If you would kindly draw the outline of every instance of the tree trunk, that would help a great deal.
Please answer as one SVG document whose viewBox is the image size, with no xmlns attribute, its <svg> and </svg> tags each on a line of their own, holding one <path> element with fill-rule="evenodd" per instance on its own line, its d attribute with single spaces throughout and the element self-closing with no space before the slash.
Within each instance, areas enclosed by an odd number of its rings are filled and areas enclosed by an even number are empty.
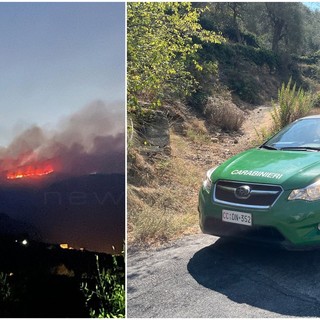
<svg viewBox="0 0 320 320">
<path fill-rule="evenodd" d="M 272 42 L 272 51 L 276 53 L 278 53 L 279 49 L 279 41 L 282 39 L 283 35 L 284 22 L 281 18 L 281 20 L 277 20 L 274 25 L 273 35 Z"/>
<path fill-rule="evenodd" d="M 237 42 L 240 43 L 241 43 L 241 39 L 242 41 L 239 28 L 237 21 L 237 16 L 236 11 L 234 11 L 233 18 L 233 23 L 236 34 Z"/>
</svg>

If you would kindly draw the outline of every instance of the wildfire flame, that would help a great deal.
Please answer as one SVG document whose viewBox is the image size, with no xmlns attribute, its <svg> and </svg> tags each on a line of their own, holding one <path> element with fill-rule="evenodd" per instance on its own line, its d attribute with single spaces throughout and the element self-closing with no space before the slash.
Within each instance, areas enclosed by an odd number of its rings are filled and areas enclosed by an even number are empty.
<svg viewBox="0 0 320 320">
<path fill-rule="evenodd" d="M 38 177 L 50 174 L 50 173 L 54 172 L 54 168 L 51 164 L 47 164 L 45 165 L 39 165 L 33 166 L 35 165 L 30 165 L 23 167 L 18 168 L 17 170 L 8 172 L 7 175 L 7 179 L 11 180 L 16 179 L 20 179 L 30 177 Z"/>
</svg>

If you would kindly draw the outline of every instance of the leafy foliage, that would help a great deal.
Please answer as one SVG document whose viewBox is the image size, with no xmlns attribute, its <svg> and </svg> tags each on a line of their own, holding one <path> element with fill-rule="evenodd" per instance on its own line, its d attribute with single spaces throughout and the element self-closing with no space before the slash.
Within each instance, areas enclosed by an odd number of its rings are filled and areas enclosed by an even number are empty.
<svg viewBox="0 0 320 320">
<path fill-rule="evenodd" d="M 218 46 L 212 45 L 206 45 L 203 50 L 205 55 L 209 58 L 213 56 L 215 58 L 220 62 L 226 64 L 233 65 L 237 65 L 240 59 L 248 60 L 251 61 L 258 66 L 263 66 L 265 65 L 269 68 L 270 72 L 275 70 L 279 68 L 278 56 L 269 50 L 261 48 L 256 48 L 240 44 L 236 44 L 226 43 Z"/>
<path fill-rule="evenodd" d="M 286 86 L 283 82 L 281 89 L 278 92 L 278 107 L 273 101 L 273 109 L 271 115 L 273 120 L 274 128 L 273 128 L 275 133 L 288 124 L 303 116 L 307 115 L 313 106 L 314 102 L 314 98 L 312 94 L 305 92 L 301 87 L 297 89 L 295 84 L 292 85 L 292 80 L 290 79 Z"/>
<path fill-rule="evenodd" d="M 261 85 L 259 77 L 252 75 L 251 65 L 255 71 L 261 68 L 266 78 L 268 72 L 286 83 L 290 77 L 305 90 L 310 89 L 318 89 L 307 79 L 318 80 L 319 75 L 318 58 L 316 51 L 320 49 L 320 36 L 314 32 L 320 25 L 319 12 L 309 10 L 303 3 L 230 3 L 216 2 L 206 3 L 134 2 L 128 4 L 128 110 L 131 115 L 134 111 L 139 117 L 142 111 L 160 107 L 164 100 L 172 100 L 187 97 L 191 106 L 202 110 L 211 95 L 215 95 L 215 88 L 221 84 L 225 85 L 243 101 L 254 104 L 262 103 L 265 96 L 265 90 Z M 311 63 L 315 64 L 301 69 L 298 63 Z"/>
<path fill-rule="evenodd" d="M 219 45 L 206 44 L 200 52 L 201 59 L 204 61 L 216 60 L 219 64 L 220 74 L 222 77 L 215 82 L 224 82 L 228 89 L 239 96 L 243 101 L 254 104 L 261 103 L 260 92 L 262 90 L 261 83 L 258 78 L 254 75 L 252 71 L 262 67 L 266 76 L 279 71 L 279 61 L 278 56 L 271 51 L 261 48 L 256 48 L 242 44 L 224 43 Z M 211 81 L 211 85 L 208 81 L 200 81 L 206 83 L 206 86 L 202 86 L 209 93 L 209 97 L 216 94 L 213 92 L 208 89 L 213 87 L 213 81 Z M 198 94 L 193 100 L 193 104 L 198 101 L 201 102 L 200 98 L 204 101 L 204 97 Z"/>
<path fill-rule="evenodd" d="M 8 276 L 6 273 L 0 272 L 0 306 L 3 302 L 4 303 L 11 299 L 12 293 L 10 285 L 8 281 Z"/>
<path fill-rule="evenodd" d="M 141 110 L 138 100 L 150 101 L 153 108 L 160 106 L 165 96 L 185 96 L 194 90 L 197 83 L 193 75 L 188 69 L 191 64 L 196 70 L 201 70 L 202 66 L 197 61 L 196 53 L 202 46 L 202 42 L 220 43 L 223 39 L 220 35 L 202 28 L 198 21 L 203 9 L 195 8 L 188 2 L 128 2 L 127 7 L 127 77 L 128 111 L 132 112 Z"/>
<path fill-rule="evenodd" d="M 13 311 L 17 309 L 18 304 L 19 300 L 14 289 L 15 289 L 10 278 L 12 274 L 9 274 L 5 272 L 0 272 L 0 317 L 12 317 Z"/>
<path fill-rule="evenodd" d="M 279 46 L 281 41 L 286 45 L 286 49 L 290 49 L 291 53 L 299 51 L 298 49 L 302 42 L 301 40 L 302 36 L 302 13 L 301 8 L 302 4 L 298 3 L 267 2 L 265 3 L 268 19 L 271 26 L 271 35 L 272 51 L 277 52 L 279 51 Z"/>
<path fill-rule="evenodd" d="M 201 23 L 205 28 L 219 32 L 231 42 L 239 43 L 270 50 L 282 52 L 302 54 L 307 55 L 319 50 L 320 46 L 320 37 L 318 33 L 313 31 L 319 29 L 320 25 L 320 10 L 311 10 L 305 5 L 301 3 L 269 2 L 248 2 L 244 3 L 216 2 L 212 2 L 208 4 L 209 10 L 204 13 L 201 18 Z"/>
<path fill-rule="evenodd" d="M 97 276 L 91 281 L 83 281 L 81 285 L 81 289 L 86 298 L 86 303 L 92 318 L 125 318 L 125 300 L 124 277 L 124 271 L 119 269 L 117 257 L 113 255 L 113 268 L 108 270 L 102 269 L 100 267 L 98 255 L 96 255 Z"/>
</svg>

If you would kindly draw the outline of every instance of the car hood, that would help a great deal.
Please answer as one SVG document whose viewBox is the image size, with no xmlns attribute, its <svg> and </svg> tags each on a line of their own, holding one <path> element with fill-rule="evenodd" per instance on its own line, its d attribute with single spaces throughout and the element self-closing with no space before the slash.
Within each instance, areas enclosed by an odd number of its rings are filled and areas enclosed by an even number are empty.
<svg viewBox="0 0 320 320">
<path fill-rule="evenodd" d="M 302 188 L 312 183 L 320 177 L 320 152 L 300 151 L 275 150 L 257 149 L 251 149 L 229 159 L 215 170 L 212 176 L 213 181 L 220 179 L 234 180 L 246 182 L 264 183 L 281 185 L 285 189 Z"/>
</svg>

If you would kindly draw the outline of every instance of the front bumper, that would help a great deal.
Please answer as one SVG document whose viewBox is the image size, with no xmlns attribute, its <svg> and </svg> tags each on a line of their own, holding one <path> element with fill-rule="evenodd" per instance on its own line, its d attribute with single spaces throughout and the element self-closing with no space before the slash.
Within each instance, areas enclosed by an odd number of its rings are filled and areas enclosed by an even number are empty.
<svg viewBox="0 0 320 320">
<path fill-rule="evenodd" d="M 320 201 L 309 202 L 301 200 L 288 201 L 288 197 L 291 191 L 284 191 L 281 196 L 272 207 L 265 209 L 260 209 L 240 207 L 232 205 L 220 204 L 213 201 L 212 191 L 209 193 L 202 188 L 199 194 L 199 221 L 200 227 L 203 233 L 224 237 L 229 237 L 243 239 L 249 239 L 256 242 L 262 242 L 281 246 L 291 250 L 303 250 L 307 249 L 320 248 L 320 231 L 317 229 L 320 222 Z M 222 221 L 222 210 L 224 209 L 249 213 L 252 215 L 252 226 L 246 226 Z"/>
</svg>

